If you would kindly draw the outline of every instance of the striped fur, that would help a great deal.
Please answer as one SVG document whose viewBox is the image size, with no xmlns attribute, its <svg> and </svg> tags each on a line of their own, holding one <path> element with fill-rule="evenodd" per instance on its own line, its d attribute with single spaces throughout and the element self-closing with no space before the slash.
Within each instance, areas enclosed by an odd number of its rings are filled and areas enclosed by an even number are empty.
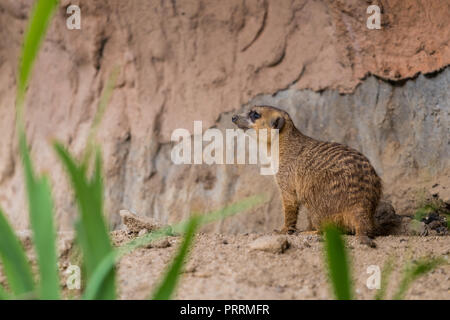
<svg viewBox="0 0 450 320">
<path fill-rule="evenodd" d="M 233 121 L 241 127 L 243 123 L 247 128 L 260 129 L 270 129 L 275 118 L 283 117 L 284 125 L 280 130 L 279 138 L 280 164 L 276 178 L 281 193 L 285 218 L 283 233 L 293 233 L 296 229 L 297 217 L 300 206 L 305 206 L 308 210 L 308 218 L 312 229 L 320 230 L 327 223 L 335 223 L 348 232 L 358 235 L 363 243 L 374 246 L 373 241 L 369 239 L 374 236 L 374 214 L 382 194 L 382 185 L 381 180 L 367 158 L 359 152 L 342 144 L 318 141 L 301 133 L 294 125 L 289 115 L 284 111 L 273 107 L 263 106 L 256 106 L 250 110 L 256 112 L 262 116 L 255 120 L 250 119 L 247 113 L 236 116 Z"/>
</svg>

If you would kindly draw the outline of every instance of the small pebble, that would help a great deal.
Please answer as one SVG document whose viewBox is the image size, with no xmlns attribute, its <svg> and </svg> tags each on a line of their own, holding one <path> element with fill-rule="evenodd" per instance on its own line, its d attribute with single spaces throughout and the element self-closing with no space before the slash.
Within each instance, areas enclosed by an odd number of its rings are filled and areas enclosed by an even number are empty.
<svg viewBox="0 0 450 320">
<path fill-rule="evenodd" d="M 250 249 L 253 250 L 263 251 L 267 252 L 276 253 L 282 253 L 289 247 L 289 243 L 286 237 L 282 236 L 264 236 L 255 240 L 251 243 L 249 245 Z"/>
<path fill-rule="evenodd" d="M 148 232 L 149 231 L 145 228 L 143 229 L 141 229 L 138 234 L 139 237 L 146 235 Z"/>
</svg>

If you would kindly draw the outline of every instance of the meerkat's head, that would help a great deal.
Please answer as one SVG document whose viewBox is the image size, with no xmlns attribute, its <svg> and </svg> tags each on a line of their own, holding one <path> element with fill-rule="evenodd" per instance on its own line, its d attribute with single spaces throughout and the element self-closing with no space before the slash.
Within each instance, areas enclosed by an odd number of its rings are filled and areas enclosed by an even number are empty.
<svg viewBox="0 0 450 320">
<path fill-rule="evenodd" d="M 274 107 L 268 106 L 254 106 L 247 112 L 240 114 L 236 114 L 232 116 L 232 122 L 238 127 L 245 130 L 249 129 L 253 129 L 257 132 L 261 129 L 266 129 L 269 131 L 272 129 L 278 129 L 280 133 L 287 127 L 291 126 L 292 122 L 288 113 L 280 109 Z"/>
</svg>

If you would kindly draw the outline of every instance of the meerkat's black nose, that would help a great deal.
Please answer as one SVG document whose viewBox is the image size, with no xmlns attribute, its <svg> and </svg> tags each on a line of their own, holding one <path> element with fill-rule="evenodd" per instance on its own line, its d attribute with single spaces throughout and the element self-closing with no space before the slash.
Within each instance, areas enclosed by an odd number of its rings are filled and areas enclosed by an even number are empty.
<svg viewBox="0 0 450 320">
<path fill-rule="evenodd" d="M 237 115 L 233 115 L 232 118 L 232 122 L 234 123 L 238 120 L 238 116 Z"/>
</svg>

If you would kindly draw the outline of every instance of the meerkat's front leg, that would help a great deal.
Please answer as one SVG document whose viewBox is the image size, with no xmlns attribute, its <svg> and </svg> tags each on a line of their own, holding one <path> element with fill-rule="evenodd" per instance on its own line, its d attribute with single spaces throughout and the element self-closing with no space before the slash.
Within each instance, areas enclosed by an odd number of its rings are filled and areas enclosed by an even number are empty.
<svg viewBox="0 0 450 320">
<path fill-rule="evenodd" d="M 280 231 L 280 233 L 289 234 L 293 234 L 296 230 L 297 219 L 299 207 L 299 203 L 295 193 L 294 194 L 284 191 L 282 194 L 282 200 L 284 215 L 284 227 Z"/>
</svg>

